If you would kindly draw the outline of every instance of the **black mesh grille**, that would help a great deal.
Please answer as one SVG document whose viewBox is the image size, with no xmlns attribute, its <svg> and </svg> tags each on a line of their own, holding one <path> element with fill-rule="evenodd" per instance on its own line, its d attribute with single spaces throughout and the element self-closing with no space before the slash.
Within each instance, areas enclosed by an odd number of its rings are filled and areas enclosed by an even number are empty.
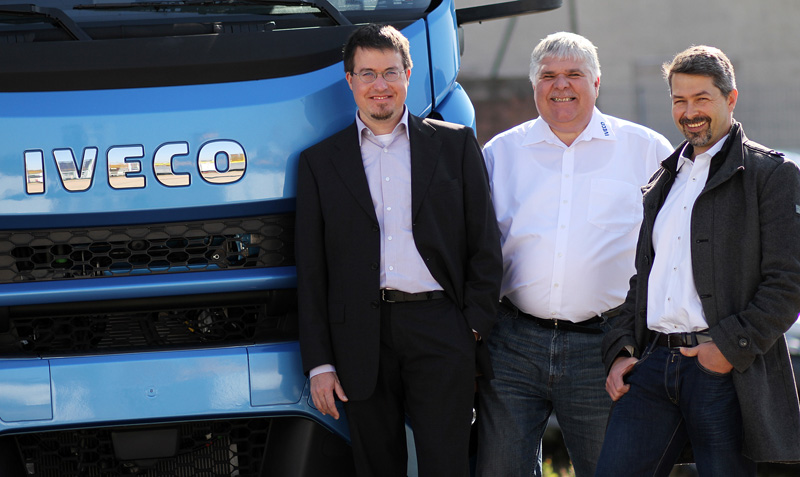
<svg viewBox="0 0 800 477">
<path fill-rule="evenodd" d="M 0 283 L 120 276 L 139 274 L 167 273 L 294 265 L 294 215 L 271 215 L 267 216 L 227 219 L 214 221 L 172 223 L 103 228 L 87 228 L 21 231 L 0 231 Z"/>
<path fill-rule="evenodd" d="M 297 338 L 296 297 L 294 290 L 273 290 L 254 293 L 176 297 L 165 297 L 157 299 L 14 307 L 9 308 L 6 316 L 0 317 L 0 352 L 6 354 L 37 355 L 59 353 L 96 353 L 178 348 L 196 348 L 205 345 L 227 345 L 270 342 Z"/>
<path fill-rule="evenodd" d="M 18 435 L 16 439 L 27 475 L 43 477 L 108 477 L 126 475 L 142 475 L 150 477 L 172 476 L 179 477 L 258 476 L 264 456 L 271 421 L 267 419 L 239 419 L 231 420 L 187 423 L 165 428 L 139 428 L 139 441 L 155 440 L 160 429 L 171 436 L 158 443 L 161 452 L 176 444 L 177 452 L 169 451 L 170 457 L 154 458 L 147 455 L 153 449 L 143 450 L 121 448 L 119 435 L 138 431 L 136 427 L 74 430 Z M 142 458 L 129 458 L 131 453 L 140 454 Z M 156 432 L 147 434 L 148 429 Z"/>
</svg>

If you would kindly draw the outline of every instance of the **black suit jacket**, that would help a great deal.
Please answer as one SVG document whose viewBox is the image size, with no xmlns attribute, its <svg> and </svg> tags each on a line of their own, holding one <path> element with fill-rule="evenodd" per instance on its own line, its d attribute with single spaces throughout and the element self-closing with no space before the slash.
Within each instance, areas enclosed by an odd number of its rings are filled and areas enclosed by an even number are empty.
<svg viewBox="0 0 800 477">
<path fill-rule="evenodd" d="M 380 329 L 380 233 L 360 152 L 356 122 L 304 152 L 300 156 L 298 171 L 296 241 L 301 352 L 305 373 L 322 364 L 334 364 L 345 392 L 354 401 L 371 396 L 377 379 Z M 489 193 L 488 179 L 479 146 L 470 128 L 409 115 L 409 133 L 411 153 L 412 211 L 413 234 L 416 247 L 432 275 L 462 311 L 468 326 L 484 337 L 488 335 L 495 319 L 502 273 L 502 262 L 498 228 Z M 481 373 L 492 375 L 487 352 L 479 345 L 478 360 Z"/>
</svg>

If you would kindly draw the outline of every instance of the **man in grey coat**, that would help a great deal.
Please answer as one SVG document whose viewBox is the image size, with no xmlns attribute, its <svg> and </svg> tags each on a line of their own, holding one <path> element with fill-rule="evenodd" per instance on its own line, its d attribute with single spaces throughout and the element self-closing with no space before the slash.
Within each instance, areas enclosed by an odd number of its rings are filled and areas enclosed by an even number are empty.
<svg viewBox="0 0 800 477">
<path fill-rule="evenodd" d="M 678 54 L 663 70 L 671 92 L 673 119 L 687 139 L 663 164 L 644 189 L 644 214 L 637 251 L 635 275 L 617 325 L 603 340 L 603 357 L 608 373 L 606 388 L 614 402 L 596 476 L 667 476 L 689 440 L 701 476 L 756 476 L 756 461 L 800 461 L 800 409 L 784 333 L 797 320 L 800 302 L 800 170 L 779 153 L 748 140 L 732 115 L 738 98 L 733 67 L 721 50 L 701 45 Z"/>
</svg>

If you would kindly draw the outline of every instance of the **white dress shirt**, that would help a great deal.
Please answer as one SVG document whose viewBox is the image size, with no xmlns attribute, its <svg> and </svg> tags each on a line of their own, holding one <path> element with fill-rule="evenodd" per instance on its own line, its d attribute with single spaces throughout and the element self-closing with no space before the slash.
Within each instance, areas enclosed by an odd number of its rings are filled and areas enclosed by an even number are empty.
<svg viewBox="0 0 800 477">
<path fill-rule="evenodd" d="M 676 178 L 656 218 L 652 236 L 655 256 L 648 284 L 648 328 L 661 333 L 691 332 L 707 329 L 708 327 L 694 281 L 691 251 L 691 218 L 694 204 L 706 184 L 709 174 L 711 159 L 722 147 L 727 136 L 725 136 L 707 151 L 696 156 L 694 161 L 685 156 L 688 148 L 684 148 L 678 161 Z"/>
<path fill-rule="evenodd" d="M 663 136 L 645 127 L 603 114 L 596 107 L 589 124 L 570 146 L 566 146 L 541 118 L 526 122 L 495 137 L 486 145 L 484 150 L 501 237 L 504 266 L 504 274 L 501 292 L 523 311 L 534 316 L 580 322 L 620 305 L 624 301 L 634 269 L 634 256 L 642 214 L 642 188 L 661 161 L 670 155 L 672 147 Z"/>
</svg>

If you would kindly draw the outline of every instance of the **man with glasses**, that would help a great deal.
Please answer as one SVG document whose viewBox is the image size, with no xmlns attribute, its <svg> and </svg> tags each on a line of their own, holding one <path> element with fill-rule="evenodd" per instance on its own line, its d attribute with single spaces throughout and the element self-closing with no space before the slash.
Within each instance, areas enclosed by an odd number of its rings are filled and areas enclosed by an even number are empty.
<svg viewBox="0 0 800 477">
<path fill-rule="evenodd" d="M 340 417 L 334 399 L 343 401 L 350 428 L 357 475 L 381 477 L 405 476 L 407 463 L 405 428 L 406 414 L 413 430 L 420 477 L 468 476 L 468 449 L 476 368 L 488 376 L 491 372 L 481 338 L 487 336 L 495 318 L 502 267 L 497 226 L 480 149 L 471 128 L 412 116 L 404 105 L 412 66 L 407 38 L 391 26 L 367 25 L 355 31 L 344 47 L 344 69 L 358 109 L 354 124 L 300 154 L 298 177 L 296 243 L 301 353 L 305 372 L 310 375 L 313 403 L 324 414 Z"/>
</svg>

